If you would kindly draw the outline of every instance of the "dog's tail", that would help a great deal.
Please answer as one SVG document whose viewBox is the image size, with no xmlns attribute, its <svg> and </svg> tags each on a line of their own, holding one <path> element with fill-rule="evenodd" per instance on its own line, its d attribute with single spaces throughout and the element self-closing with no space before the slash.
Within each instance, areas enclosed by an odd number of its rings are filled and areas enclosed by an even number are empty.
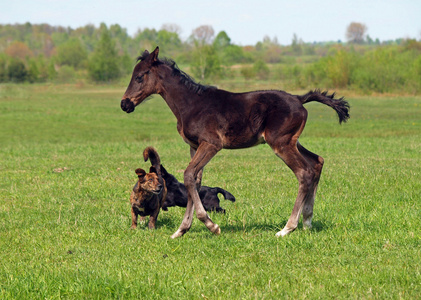
<svg viewBox="0 0 421 300">
<path fill-rule="evenodd" d="M 223 195 L 226 200 L 231 200 L 229 201 L 235 202 L 236 199 L 235 198 L 231 193 L 221 188 L 217 187 L 216 186 L 217 192 L 218 193 L 219 193 Z"/>
<path fill-rule="evenodd" d="M 327 105 L 334 109 L 337 113 L 339 118 L 339 123 L 346 122 L 349 118 L 349 112 L 350 106 L 348 102 L 343 97 L 338 99 L 334 99 L 335 93 L 333 93 L 330 95 L 327 94 L 327 91 L 322 92 L 319 90 L 309 91 L 307 94 L 298 97 L 302 104 L 314 101 Z"/>
<path fill-rule="evenodd" d="M 153 168 L 155 169 L 155 171 L 159 178 L 162 178 L 160 158 L 155 148 L 151 147 L 147 147 L 146 149 L 145 147 L 143 154 L 144 160 L 145 162 L 149 159 Z"/>
</svg>

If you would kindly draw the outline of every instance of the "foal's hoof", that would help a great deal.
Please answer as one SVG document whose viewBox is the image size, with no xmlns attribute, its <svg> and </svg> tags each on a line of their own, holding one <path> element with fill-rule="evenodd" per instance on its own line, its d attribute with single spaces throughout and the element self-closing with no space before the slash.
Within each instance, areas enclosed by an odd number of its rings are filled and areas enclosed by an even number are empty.
<svg viewBox="0 0 421 300">
<path fill-rule="evenodd" d="M 173 239 L 183 236 L 185 233 L 186 232 L 179 229 L 170 237 Z"/>
<path fill-rule="evenodd" d="M 216 224 L 215 224 L 214 228 L 210 231 L 212 232 L 216 235 L 220 235 L 221 234 L 221 230 L 219 226 Z"/>
<path fill-rule="evenodd" d="M 283 237 L 294 231 L 296 229 L 290 229 L 285 227 L 284 229 L 283 227 L 283 230 L 278 232 L 276 235 L 276 237 Z"/>
</svg>

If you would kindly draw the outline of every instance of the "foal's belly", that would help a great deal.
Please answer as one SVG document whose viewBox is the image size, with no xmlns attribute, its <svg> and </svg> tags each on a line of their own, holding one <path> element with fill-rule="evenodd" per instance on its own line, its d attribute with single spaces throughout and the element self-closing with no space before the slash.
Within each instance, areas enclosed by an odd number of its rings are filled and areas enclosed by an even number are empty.
<svg viewBox="0 0 421 300">
<path fill-rule="evenodd" d="M 228 149 L 240 149 L 252 147 L 257 145 L 266 143 L 263 134 L 253 136 L 249 137 L 236 136 L 238 137 L 232 136 L 223 138 L 223 148 Z"/>
</svg>

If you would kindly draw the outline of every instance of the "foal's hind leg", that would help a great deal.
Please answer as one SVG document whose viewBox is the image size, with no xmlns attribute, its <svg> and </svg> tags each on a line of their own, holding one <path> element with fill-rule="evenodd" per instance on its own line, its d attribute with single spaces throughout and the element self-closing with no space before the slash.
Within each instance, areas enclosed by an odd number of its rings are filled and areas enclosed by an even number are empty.
<svg viewBox="0 0 421 300">
<path fill-rule="evenodd" d="M 307 228 L 311 227 L 311 220 L 313 213 L 314 198 L 320 176 L 322 165 L 322 159 L 319 160 L 317 156 L 304 148 L 297 142 L 298 136 L 297 134 L 294 139 L 284 139 L 284 141 L 279 141 L 275 145 L 271 145 L 276 155 L 282 159 L 294 173 L 298 180 L 299 184 L 299 188 L 298 193 L 291 216 L 282 231 L 278 232 L 275 236 L 284 236 L 293 231 L 297 228 L 301 213 L 303 213 L 303 218 L 304 226 Z"/>
<path fill-rule="evenodd" d="M 297 147 L 299 151 L 307 160 L 311 164 L 313 168 L 315 173 L 313 185 L 315 186 L 312 192 L 311 197 L 307 198 L 304 204 L 303 211 L 302 210 L 303 218 L 303 225 L 304 229 L 308 229 L 312 227 L 311 223 L 313 214 L 313 210 L 314 202 L 317 190 L 318 183 L 320 178 L 324 161 L 323 158 L 309 151 L 302 146 L 297 142 Z"/>
</svg>

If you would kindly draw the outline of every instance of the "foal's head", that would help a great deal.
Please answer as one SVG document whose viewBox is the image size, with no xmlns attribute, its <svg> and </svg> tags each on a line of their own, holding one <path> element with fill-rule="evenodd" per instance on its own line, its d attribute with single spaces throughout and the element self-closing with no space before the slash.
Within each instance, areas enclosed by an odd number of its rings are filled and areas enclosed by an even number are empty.
<svg viewBox="0 0 421 300">
<path fill-rule="evenodd" d="M 134 111 L 135 107 L 141 103 L 149 96 L 152 94 L 159 93 L 158 88 L 158 80 L 159 76 L 157 73 L 157 67 L 160 63 L 158 59 L 159 48 L 157 47 L 151 54 L 146 50 L 138 59 L 139 61 L 135 67 L 133 71 L 131 80 L 128 86 L 121 102 L 121 107 L 123 111 L 130 113 Z"/>
</svg>

